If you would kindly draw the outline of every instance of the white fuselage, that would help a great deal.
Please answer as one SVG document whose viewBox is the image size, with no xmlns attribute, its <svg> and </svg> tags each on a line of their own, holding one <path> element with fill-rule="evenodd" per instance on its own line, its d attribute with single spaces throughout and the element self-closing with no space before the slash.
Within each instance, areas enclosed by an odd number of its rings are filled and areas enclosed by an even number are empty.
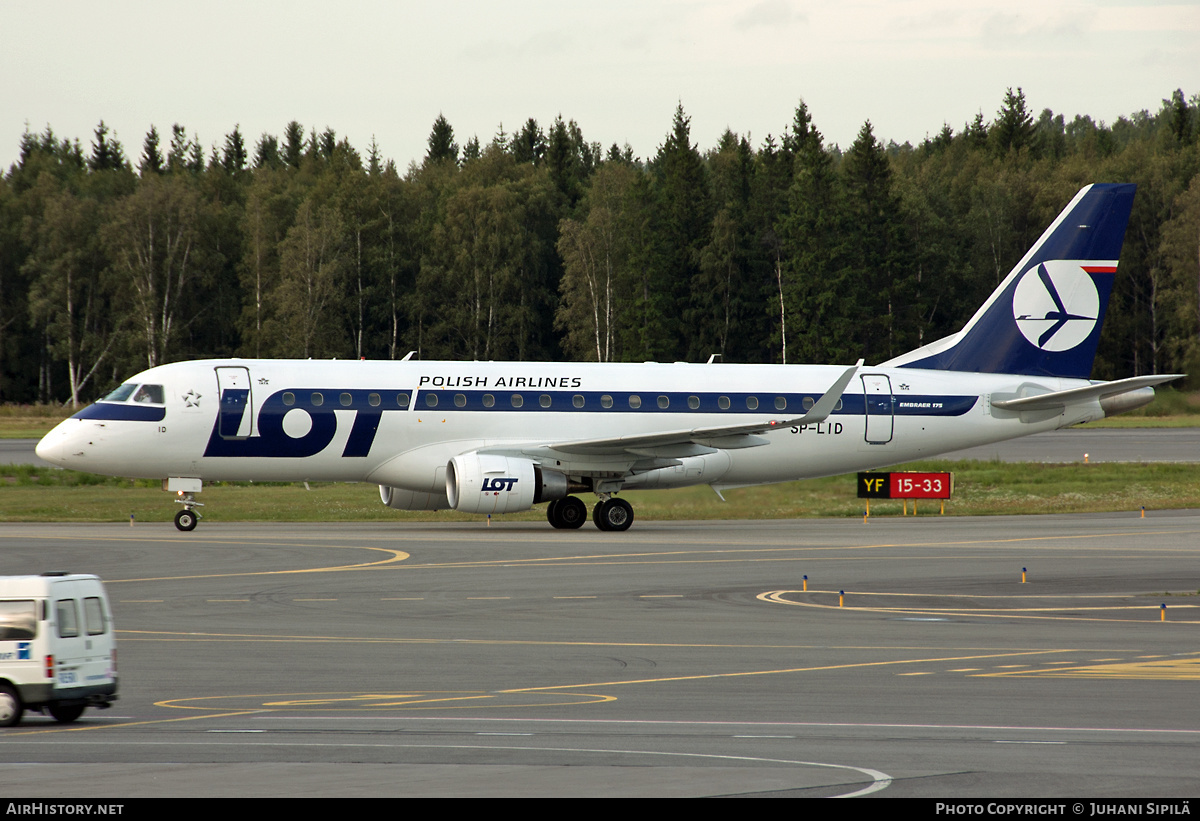
<svg viewBox="0 0 1200 821">
<path fill-rule="evenodd" d="M 491 362 L 252 360 L 229 359 L 178 363 L 152 368 L 126 384 L 162 386 L 157 396 L 98 402 L 58 426 L 37 448 L 40 456 L 58 465 L 96 473 L 149 478 L 192 477 L 203 480 L 320 481 L 369 482 L 423 492 L 444 493 L 446 463 L 457 455 L 486 448 L 539 449 L 543 459 L 559 443 L 798 418 L 846 369 L 833 366 Z M 1090 384 L 1084 380 L 862 366 L 846 390 L 839 408 L 821 424 L 770 431 L 760 446 L 621 453 L 561 452 L 553 469 L 568 475 L 621 478 L 624 488 L 713 484 L 721 487 L 786 481 L 874 468 L 1104 417 L 1098 401 L 1091 400 L 1054 411 L 1020 413 L 993 408 L 990 400 L 1070 389 Z"/>
</svg>

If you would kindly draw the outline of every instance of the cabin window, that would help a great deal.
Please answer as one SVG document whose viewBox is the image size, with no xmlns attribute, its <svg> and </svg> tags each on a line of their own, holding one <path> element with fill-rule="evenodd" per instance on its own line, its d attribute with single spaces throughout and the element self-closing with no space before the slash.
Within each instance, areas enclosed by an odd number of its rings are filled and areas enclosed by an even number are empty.
<svg viewBox="0 0 1200 821">
<path fill-rule="evenodd" d="M 323 395 L 318 392 L 313 392 L 311 395 L 311 404 L 316 407 L 323 405 Z"/>
<path fill-rule="evenodd" d="M 351 407 L 353 400 L 351 394 L 346 392 L 341 393 L 339 398 L 340 404 L 344 407 Z"/>
<path fill-rule="evenodd" d="M 613 405 L 613 398 L 609 395 L 602 395 L 600 400 L 603 408 L 611 408 Z"/>
<path fill-rule="evenodd" d="M 746 397 L 746 407 L 751 410 L 756 410 L 759 403 L 757 397 L 751 396 Z"/>
<path fill-rule="evenodd" d="M 436 393 L 432 392 L 427 392 L 425 395 L 425 399 L 427 407 L 436 407 L 438 403 L 438 398 Z"/>
<path fill-rule="evenodd" d="M 811 410 L 815 403 L 814 399 L 811 397 L 805 396 L 802 402 L 802 406 L 806 411 Z"/>
<path fill-rule="evenodd" d="M 660 409 L 667 409 L 669 406 L 669 397 L 664 395 L 660 395 L 657 399 L 657 404 Z"/>
<path fill-rule="evenodd" d="M 841 411 L 843 407 L 843 404 L 841 399 L 839 398 L 835 406 L 834 410 L 837 411 Z"/>
<path fill-rule="evenodd" d="M 725 396 L 720 396 L 718 399 L 718 405 L 721 410 L 728 410 L 731 404 L 729 398 Z"/>
<path fill-rule="evenodd" d="M 551 399 L 550 395 L 542 394 L 539 398 L 539 403 L 542 408 L 550 408 L 551 404 Z"/>
<path fill-rule="evenodd" d="M 398 406 L 405 408 L 409 407 L 410 400 L 410 396 L 407 392 L 398 393 L 396 398 Z"/>
<path fill-rule="evenodd" d="M 485 394 L 482 398 L 482 402 L 483 406 L 487 408 L 491 408 L 494 406 L 495 402 L 494 396 L 490 394 Z"/>
<path fill-rule="evenodd" d="M 520 394 L 512 394 L 511 399 L 511 403 L 512 407 L 517 408 L 521 408 L 523 405 L 523 396 Z"/>
<path fill-rule="evenodd" d="M 162 385 L 148 385 L 142 385 L 133 398 L 133 401 L 140 403 L 155 404 L 164 404 L 164 390 Z"/>
<path fill-rule="evenodd" d="M 572 399 L 572 403 L 575 408 L 583 408 L 585 404 L 584 396 L 580 395 L 574 395 Z"/>
<path fill-rule="evenodd" d="M 285 406 L 293 406 L 295 403 L 295 397 L 294 393 L 290 392 L 285 392 L 282 397 L 282 401 Z"/>
<path fill-rule="evenodd" d="M 381 396 L 377 393 L 369 393 L 368 400 L 369 404 L 373 407 L 378 407 L 381 403 Z"/>
<path fill-rule="evenodd" d="M 135 384 L 123 384 L 102 399 L 102 401 L 117 402 L 124 402 L 131 396 L 137 387 Z"/>
<path fill-rule="evenodd" d="M 460 408 L 465 407 L 466 403 L 466 398 L 464 394 L 459 393 L 454 395 L 454 402 L 455 406 Z"/>
<path fill-rule="evenodd" d="M 689 396 L 687 401 L 689 409 L 695 410 L 699 409 L 700 405 L 700 400 L 698 396 Z"/>
<path fill-rule="evenodd" d="M 787 406 L 787 401 L 786 397 L 781 396 L 777 396 L 774 401 L 774 405 L 777 410 L 785 410 Z"/>
<path fill-rule="evenodd" d="M 636 395 L 630 395 L 628 401 L 629 407 L 633 409 L 637 409 L 641 407 L 641 401 L 640 396 Z"/>
</svg>

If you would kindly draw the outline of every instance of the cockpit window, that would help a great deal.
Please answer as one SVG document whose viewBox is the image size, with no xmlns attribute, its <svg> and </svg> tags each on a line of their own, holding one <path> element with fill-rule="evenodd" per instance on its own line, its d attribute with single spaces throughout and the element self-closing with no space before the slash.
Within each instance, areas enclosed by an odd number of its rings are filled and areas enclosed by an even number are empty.
<svg viewBox="0 0 1200 821">
<path fill-rule="evenodd" d="M 137 387 L 135 384 L 123 384 L 102 399 L 102 401 L 115 402 L 124 402 L 131 396 Z"/>
<path fill-rule="evenodd" d="M 140 403 L 159 404 L 164 404 L 164 391 L 162 385 L 155 385 L 147 384 L 141 386 L 134 396 L 133 401 Z"/>
</svg>

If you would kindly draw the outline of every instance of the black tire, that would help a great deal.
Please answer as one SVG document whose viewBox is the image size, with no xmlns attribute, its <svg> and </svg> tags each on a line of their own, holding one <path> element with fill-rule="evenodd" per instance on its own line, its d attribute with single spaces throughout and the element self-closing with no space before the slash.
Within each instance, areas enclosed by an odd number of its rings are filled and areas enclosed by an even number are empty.
<svg viewBox="0 0 1200 821">
<path fill-rule="evenodd" d="M 195 529 L 198 523 L 198 517 L 193 511 L 184 509 L 178 512 L 175 517 L 175 525 L 180 531 L 189 532 Z"/>
<path fill-rule="evenodd" d="M 597 501 L 593 508 L 592 516 L 593 522 L 598 529 L 602 530 L 606 529 L 601 517 L 601 513 L 604 503 L 603 499 L 602 501 Z"/>
<path fill-rule="evenodd" d="M 548 504 L 546 513 L 548 522 L 556 529 L 561 528 L 563 526 L 557 516 L 557 509 L 561 500 L 554 500 Z"/>
<path fill-rule="evenodd" d="M 619 532 L 627 530 L 632 524 L 634 517 L 632 506 L 624 500 L 615 497 L 602 502 L 599 508 L 596 523 L 601 530 Z"/>
<path fill-rule="evenodd" d="M 0 682 L 0 727 L 8 727 L 17 725 L 23 716 L 24 706 L 15 690 L 7 684 Z"/>
<path fill-rule="evenodd" d="M 60 723 L 70 723 L 76 721 L 85 711 L 86 705 L 75 705 L 71 706 L 55 705 L 48 706 L 48 711 L 55 720 Z"/>
<path fill-rule="evenodd" d="M 569 496 L 557 502 L 556 515 L 560 523 L 560 527 L 566 529 L 578 529 L 587 521 L 588 513 L 585 503 L 577 497 Z"/>
</svg>

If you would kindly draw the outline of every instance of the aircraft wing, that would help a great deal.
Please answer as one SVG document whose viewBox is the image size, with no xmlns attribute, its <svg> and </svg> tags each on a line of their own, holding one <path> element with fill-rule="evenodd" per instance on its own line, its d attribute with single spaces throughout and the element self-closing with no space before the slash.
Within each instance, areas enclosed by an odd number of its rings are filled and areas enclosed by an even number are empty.
<svg viewBox="0 0 1200 821">
<path fill-rule="evenodd" d="M 768 441 L 757 435 L 801 425 L 812 425 L 825 420 L 830 415 L 863 362 L 859 360 L 857 364 L 846 369 L 804 416 L 781 419 L 771 419 L 733 425 L 703 427 L 623 436 L 555 442 L 538 442 L 519 449 L 525 453 L 536 451 L 553 451 L 558 453 L 601 456 L 631 455 L 645 457 L 667 457 L 697 455 L 719 449 L 737 449 L 765 445 Z M 496 448 L 481 449 L 481 452 L 512 452 L 514 445 Z"/>
<path fill-rule="evenodd" d="M 1116 396 L 1182 378 L 1185 374 L 1168 374 L 1134 377 L 1061 391 L 1003 400 L 992 399 L 991 406 L 1005 410 L 1022 411 L 1053 410 L 1062 408 L 1069 404 Z"/>
</svg>

